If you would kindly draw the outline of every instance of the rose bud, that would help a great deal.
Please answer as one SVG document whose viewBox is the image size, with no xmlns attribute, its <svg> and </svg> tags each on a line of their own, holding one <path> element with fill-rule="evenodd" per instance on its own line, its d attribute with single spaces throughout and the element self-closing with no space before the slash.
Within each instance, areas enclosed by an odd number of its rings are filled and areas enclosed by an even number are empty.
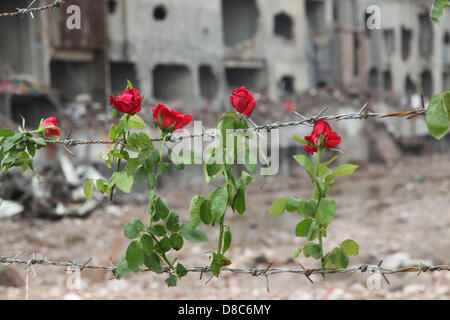
<svg viewBox="0 0 450 320">
<path fill-rule="evenodd" d="M 311 154 L 317 153 L 317 148 L 328 148 L 326 149 L 334 148 L 341 143 L 341 137 L 336 134 L 338 133 L 333 132 L 331 128 L 327 122 L 322 120 L 318 120 L 315 124 L 314 128 L 310 136 L 303 137 L 309 142 L 304 148 L 305 151 Z"/>
<path fill-rule="evenodd" d="M 174 111 L 161 104 L 160 103 L 157 107 L 153 108 L 153 116 L 159 128 L 164 131 L 168 131 L 168 130 L 172 131 L 184 128 L 186 126 L 193 120 L 193 116 L 189 115 L 185 115 L 178 111 Z M 159 122 L 161 118 L 162 123 Z"/>
<path fill-rule="evenodd" d="M 132 88 L 124 91 L 122 93 L 119 97 L 115 98 L 112 95 L 110 98 L 110 105 L 114 105 L 114 108 L 119 112 L 128 114 L 133 115 L 141 110 L 143 98 L 140 96 L 140 92 L 136 89 Z"/>
<path fill-rule="evenodd" d="M 44 128 L 44 127 L 53 126 L 57 127 L 59 126 L 56 120 L 56 118 L 55 116 L 44 119 L 41 126 Z M 45 136 L 49 137 L 51 136 L 55 136 L 59 137 L 60 135 L 60 129 L 46 129 L 44 132 Z"/>
<path fill-rule="evenodd" d="M 244 114 L 246 117 L 250 117 L 254 108 L 255 108 L 256 104 L 255 100 L 251 93 L 244 87 L 239 88 L 232 91 L 232 96 L 230 96 L 230 101 L 233 106 L 237 112 Z"/>
</svg>

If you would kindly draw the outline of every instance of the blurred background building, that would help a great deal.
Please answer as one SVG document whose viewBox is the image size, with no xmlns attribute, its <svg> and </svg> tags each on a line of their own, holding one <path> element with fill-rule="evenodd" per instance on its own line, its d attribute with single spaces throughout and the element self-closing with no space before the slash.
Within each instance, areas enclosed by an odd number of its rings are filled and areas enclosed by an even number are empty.
<svg viewBox="0 0 450 320">
<path fill-rule="evenodd" d="M 259 124 L 292 119 L 292 109 L 309 115 L 326 105 L 330 113 L 358 111 L 369 98 L 372 112 L 401 111 L 421 106 L 419 93 L 423 91 L 426 98 L 450 88 L 450 20 L 447 12 L 438 28 L 429 18 L 429 11 L 433 1 L 379 0 L 109 0 L 102 1 L 70 0 L 60 8 L 30 17 L 0 17 L 0 112 L 17 123 L 23 114 L 30 126 L 36 126 L 41 117 L 56 113 L 72 119 L 71 127 L 82 129 L 80 134 L 87 134 L 83 127 L 92 127 L 92 111 L 97 115 L 96 120 L 108 122 L 107 105 L 109 94 L 117 95 L 125 88 L 127 78 L 145 95 L 147 121 L 151 119 L 150 108 L 156 103 L 164 103 L 187 113 L 194 113 L 197 120 L 214 119 L 215 115 L 230 108 L 228 97 L 232 89 L 244 85 L 254 93 L 259 103 L 255 118 Z M 387 160 L 370 143 L 372 129 L 385 132 L 385 138 L 393 149 L 423 149 L 416 138 L 427 134 L 423 119 L 415 121 L 393 121 L 365 126 L 360 124 L 342 125 L 343 134 L 348 136 L 346 148 L 353 158 L 361 160 Z M 66 24 L 68 18 L 67 7 L 77 4 L 81 10 L 81 29 L 69 30 Z M 28 6 L 29 0 L 3 0 L 0 4 L 0 12 L 10 12 Z M 381 29 L 367 28 L 367 20 L 379 17 Z M 289 148 L 291 131 L 285 130 L 282 134 L 283 147 Z M 381 10 L 378 14 L 367 9 L 374 5 Z M 443 144 L 430 146 L 438 151 L 443 148 Z M 42 0 L 40 6 L 49 3 Z"/>
</svg>

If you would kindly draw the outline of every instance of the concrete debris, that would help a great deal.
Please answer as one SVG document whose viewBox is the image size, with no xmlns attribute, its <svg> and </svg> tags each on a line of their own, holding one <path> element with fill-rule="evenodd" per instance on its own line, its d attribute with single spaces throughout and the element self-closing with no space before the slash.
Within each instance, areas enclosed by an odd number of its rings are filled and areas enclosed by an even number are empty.
<svg viewBox="0 0 450 320">
<path fill-rule="evenodd" d="M 3 200 L 0 206 L 0 219 L 10 218 L 23 212 L 24 210 L 24 206 L 17 202 L 13 201 Z"/>
<path fill-rule="evenodd" d="M 85 217 L 91 213 L 98 205 L 102 198 L 100 194 L 95 194 L 93 200 L 87 201 L 84 195 L 83 188 L 85 181 L 90 178 L 97 179 L 105 179 L 103 175 L 93 167 L 83 165 L 76 167 L 65 154 L 58 154 L 57 161 L 53 166 L 48 166 L 40 170 L 40 177 L 22 175 L 20 171 L 12 170 L 5 176 L 2 179 L 6 187 L 0 188 L 0 198 L 6 199 L 0 209 L 0 218 L 8 218 L 22 213 L 26 213 L 36 216 L 48 218 L 75 217 Z"/>
</svg>

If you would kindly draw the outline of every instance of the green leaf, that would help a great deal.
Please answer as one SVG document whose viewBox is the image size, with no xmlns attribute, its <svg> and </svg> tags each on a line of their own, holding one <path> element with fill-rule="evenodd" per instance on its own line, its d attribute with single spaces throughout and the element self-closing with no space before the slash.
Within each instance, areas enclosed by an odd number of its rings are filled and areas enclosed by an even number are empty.
<svg viewBox="0 0 450 320">
<path fill-rule="evenodd" d="M 297 135 L 292 135 L 292 137 L 293 137 L 295 141 L 299 142 L 301 144 L 307 144 L 310 143 L 306 140 L 302 138 L 295 136 Z"/>
<path fill-rule="evenodd" d="M 206 233 L 198 226 L 194 229 L 191 228 L 190 224 L 185 224 L 181 225 L 180 233 L 183 238 L 189 241 L 197 243 L 208 242 L 208 239 Z"/>
<path fill-rule="evenodd" d="M 330 223 L 334 218 L 336 214 L 336 205 L 334 200 L 325 198 L 320 201 L 318 210 L 319 212 L 320 220 L 320 224 L 322 225 L 326 225 Z"/>
<path fill-rule="evenodd" d="M 147 125 L 139 116 L 135 114 L 130 117 L 128 121 L 128 127 L 131 129 L 141 129 L 147 126 Z"/>
<path fill-rule="evenodd" d="M 341 248 L 347 256 L 356 255 L 358 255 L 359 251 L 359 245 L 353 240 L 350 239 L 343 241 L 340 245 Z"/>
<path fill-rule="evenodd" d="M 15 135 L 13 134 L 15 133 L 11 130 L 7 129 L 0 129 L 0 137 L 7 137 Z"/>
<path fill-rule="evenodd" d="M 158 151 L 154 148 L 148 148 L 150 149 L 145 149 L 141 151 L 138 157 L 138 160 L 139 158 L 141 162 L 144 162 L 146 167 L 150 169 L 151 168 L 155 166 L 160 160 L 160 156 Z"/>
<path fill-rule="evenodd" d="M 230 229 L 228 227 L 224 234 L 223 246 L 222 253 L 225 254 L 227 252 L 231 245 L 232 239 L 232 234 Z"/>
<path fill-rule="evenodd" d="M 442 94 L 437 94 L 432 97 L 427 110 L 426 119 L 426 123 L 429 131 L 432 136 L 437 139 L 440 140 L 446 135 L 449 129 L 449 117 L 448 110 L 445 104 L 446 100 L 446 96 Z"/>
<path fill-rule="evenodd" d="M 443 15 L 443 11 L 446 7 L 450 6 L 450 2 L 447 0 L 435 0 L 432 6 L 430 14 L 432 21 L 438 25 L 440 25 L 440 19 Z"/>
<path fill-rule="evenodd" d="M 303 249 L 303 246 L 299 246 L 296 251 L 292 254 L 292 258 L 296 259 L 297 258 L 298 258 Z"/>
<path fill-rule="evenodd" d="M 92 200 L 94 189 L 94 182 L 92 179 L 88 179 L 85 184 L 83 189 L 85 197 L 89 200 Z"/>
<path fill-rule="evenodd" d="M 177 213 L 171 211 L 167 219 L 166 226 L 167 230 L 168 230 L 171 232 L 178 232 L 180 229 L 179 221 L 179 217 Z"/>
<path fill-rule="evenodd" d="M 201 214 L 200 216 L 202 204 L 205 200 L 204 196 L 197 195 L 192 198 L 192 199 L 190 203 L 190 224 L 192 229 L 194 229 L 198 226 L 201 221 Z"/>
<path fill-rule="evenodd" d="M 153 240 L 151 236 L 147 234 L 143 234 L 145 235 L 142 235 L 141 239 L 140 239 L 143 250 L 146 255 L 150 255 L 152 254 L 154 249 Z"/>
<path fill-rule="evenodd" d="M 180 278 L 186 276 L 188 272 L 188 271 L 182 264 L 178 263 L 176 267 L 176 272 L 177 274 Z"/>
<path fill-rule="evenodd" d="M 135 220 L 129 223 L 124 226 L 124 235 L 129 239 L 134 239 L 138 238 L 141 232 L 144 231 L 145 228 L 143 224 L 140 220 Z"/>
<path fill-rule="evenodd" d="M 311 200 L 305 201 L 303 200 L 300 205 L 297 211 L 299 214 L 301 216 L 305 218 L 313 218 L 315 217 L 316 209 L 317 206 L 315 201 Z"/>
<path fill-rule="evenodd" d="M 153 144 L 151 140 L 148 136 L 148 135 L 143 132 L 133 132 L 127 139 L 127 143 L 129 147 L 136 148 L 144 149 L 149 148 L 153 148 Z"/>
<path fill-rule="evenodd" d="M 347 268 L 349 261 L 348 257 L 343 250 L 339 248 L 335 248 L 331 253 L 331 258 L 333 263 L 337 269 L 340 269 Z"/>
<path fill-rule="evenodd" d="M 161 258 L 155 253 L 153 253 L 149 255 L 145 255 L 144 259 L 144 263 L 147 268 L 154 272 L 158 274 L 161 274 L 162 272 L 162 263 Z"/>
<path fill-rule="evenodd" d="M 239 179 L 237 183 L 237 187 L 240 188 L 245 191 L 247 187 L 252 180 L 253 178 L 251 175 L 244 171 L 243 170 L 241 176 Z"/>
<path fill-rule="evenodd" d="M 164 201 L 163 202 L 162 198 L 158 197 L 158 199 L 155 204 L 156 215 L 161 219 L 165 219 L 169 214 L 170 211 L 168 207 Z"/>
<path fill-rule="evenodd" d="M 165 174 L 170 166 L 170 164 L 165 162 L 161 162 L 158 169 L 158 176 L 161 176 Z"/>
<path fill-rule="evenodd" d="M 137 240 L 133 240 L 130 244 L 127 249 L 126 254 L 126 258 L 128 266 L 133 272 L 137 271 L 144 262 L 144 253 L 141 242 Z"/>
<path fill-rule="evenodd" d="M 282 198 L 274 201 L 271 206 L 269 214 L 271 216 L 279 216 L 286 210 L 287 202 L 286 198 Z"/>
<path fill-rule="evenodd" d="M 130 193 L 133 186 L 134 180 L 133 176 L 128 174 L 128 172 L 124 171 L 120 171 L 122 172 L 115 172 L 113 175 L 112 183 L 117 185 L 117 187 L 121 190 L 126 193 Z"/>
<path fill-rule="evenodd" d="M 211 194 L 210 198 L 211 210 L 212 220 L 213 224 L 216 224 L 222 217 L 225 213 L 226 207 L 227 209 L 228 197 L 228 188 L 225 186 L 217 189 Z"/>
<path fill-rule="evenodd" d="M 308 241 L 312 241 L 318 238 L 320 229 L 318 225 L 313 221 L 310 225 L 309 230 L 308 228 L 307 239 Z"/>
<path fill-rule="evenodd" d="M 159 237 L 162 237 L 166 235 L 166 231 L 164 227 L 165 226 L 159 225 L 155 225 L 151 228 L 149 228 L 149 231 L 155 235 Z"/>
<path fill-rule="evenodd" d="M 132 272 L 128 266 L 128 264 L 125 255 L 119 259 L 116 269 L 116 274 L 118 279 L 122 279 L 124 277 L 128 274 Z"/>
<path fill-rule="evenodd" d="M 169 278 L 166 279 L 165 282 L 168 286 L 169 287 L 175 287 L 177 284 L 177 277 L 174 275 L 170 275 Z"/>
<path fill-rule="evenodd" d="M 311 159 L 308 157 L 304 155 L 298 155 L 294 156 L 294 158 L 299 164 L 305 168 L 308 174 L 312 177 L 314 176 L 314 167 Z"/>
<path fill-rule="evenodd" d="M 170 239 L 167 237 L 163 237 L 159 242 L 159 246 L 157 243 L 157 248 L 163 253 L 165 253 L 171 250 L 171 246 Z"/>
<path fill-rule="evenodd" d="M 173 249 L 177 251 L 181 249 L 183 246 L 184 242 L 183 238 L 180 234 L 176 233 L 174 234 L 172 234 L 170 238 L 170 244 Z"/>
<path fill-rule="evenodd" d="M 246 211 L 245 194 L 244 192 L 240 187 L 237 191 L 235 198 L 234 197 L 233 207 L 238 213 L 242 214 Z"/>
<path fill-rule="evenodd" d="M 312 219 L 306 219 L 297 224 L 295 231 L 296 236 L 299 237 L 306 237 L 307 235 L 312 222 L 313 222 Z"/>
<path fill-rule="evenodd" d="M 321 259 L 322 255 L 322 249 L 319 244 L 307 243 L 303 248 L 304 254 L 310 256 L 311 256 L 315 259 Z"/>
<path fill-rule="evenodd" d="M 335 169 L 334 173 L 333 171 L 333 176 L 335 177 L 339 176 L 352 174 L 358 167 L 357 165 L 344 164 Z"/>
<path fill-rule="evenodd" d="M 287 201 L 286 206 L 287 211 L 290 212 L 294 212 L 299 208 L 302 203 L 302 200 L 293 198 L 289 198 Z"/>
<path fill-rule="evenodd" d="M 211 223 L 212 219 L 210 202 L 207 200 L 206 200 L 202 203 L 200 213 L 201 220 L 204 224 L 208 225 Z"/>
</svg>

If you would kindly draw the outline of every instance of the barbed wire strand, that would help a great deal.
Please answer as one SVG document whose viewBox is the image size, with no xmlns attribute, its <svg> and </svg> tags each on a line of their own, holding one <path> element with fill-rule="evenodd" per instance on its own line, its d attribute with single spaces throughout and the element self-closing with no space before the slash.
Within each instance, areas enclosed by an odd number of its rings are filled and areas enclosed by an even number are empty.
<svg viewBox="0 0 450 320">
<path fill-rule="evenodd" d="M 34 20 L 34 13 L 49 10 L 47 11 L 52 12 L 53 8 L 62 6 L 65 2 L 69 1 L 71 0 L 56 0 L 52 3 L 41 7 L 38 7 L 32 8 L 32 6 L 36 1 L 37 0 L 33 0 L 27 8 L 16 8 L 16 11 L 7 13 L 0 13 L 0 17 L 5 17 L 18 16 L 22 17 L 27 15 L 28 13 Z"/>
<path fill-rule="evenodd" d="M 368 109 L 368 103 L 366 103 L 358 113 L 348 113 L 336 115 L 322 115 L 329 108 L 324 108 L 316 115 L 312 117 L 306 117 L 297 112 L 294 112 L 295 115 L 299 116 L 302 120 L 286 122 L 279 122 L 257 126 L 255 123 L 255 127 L 239 131 L 250 132 L 270 131 L 276 129 L 302 125 L 313 126 L 316 121 L 321 120 L 329 121 L 334 120 L 338 121 L 347 120 L 363 120 L 373 118 L 383 119 L 395 117 L 400 118 L 412 119 L 421 115 L 426 115 L 426 111 L 424 108 L 402 112 L 390 113 L 386 114 L 370 112 Z M 46 140 L 46 143 L 53 144 L 57 144 L 71 147 L 81 145 L 90 145 L 101 144 L 106 145 L 123 144 L 122 140 L 117 140 L 113 141 L 109 140 L 91 140 L 85 141 L 77 139 L 66 139 L 62 140 Z M 202 132 L 203 133 L 187 135 L 172 135 L 167 138 L 167 141 L 174 142 L 179 142 L 183 140 L 204 137 L 214 138 L 218 137 L 214 134 L 214 129 L 207 129 Z M 151 142 L 161 142 L 163 138 L 152 138 Z"/>
<path fill-rule="evenodd" d="M 222 272 L 228 272 L 240 274 L 250 275 L 254 277 L 265 277 L 266 281 L 267 291 L 269 291 L 269 277 L 274 275 L 283 274 L 293 274 L 304 275 L 313 284 L 313 280 L 309 277 L 314 274 L 334 274 L 338 275 L 349 274 L 355 274 L 356 272 L 377 274 L 381 274 L 388 285 L 391 285 L 386 276 L 401 273 L 417 273 L 418 276 L 427 272 L 431 272 L 450 271 L 450 265 L 439 265 L 433 266 L 425 265 L 421 263 L 420 266 L 414 266 L 399 268 L 392 268 L 382 267 L 382 259 L 378 265 L 362 264 L 342 269 L 328 268 L 323 270 L 320 268 L 306 269 L 299 262 L 300 269 L 292 269 L 272 268 L 273 262 L 263 269 L 253 268 L 255 269 L 247 269 L 224 267 L 220 268 Z M 117 276 L 117 266 L 102 266 L 88 264 L 92 261 L 92 257 L 84 263 L 77 263 L 70 260 L 67 262 L 62 262 L 52 261 L 48 259 L 36 259 L 33 254 L 33 258 L 26 260 L 15 258 L 9 258 L 0 256 L 0 263 L 5 263 L 7 268 L 14 264 L 23 264 L 28 268 L 34 265 L 63 267 L 72 269 L 77 269 L 81 272 L 86 269 L 93 270 L 102 270 L 112 272 L 115 279 Z M 188 273 L 200 273 L 200 281 L 204 274 L 210 272 L 209 266 L 197 267 L 187 269 Z M 169 267 L 162 267 L 162 273 L 174 273 Z M 139 273 L 151 271 L 150 269 L 142 268 L 137 271 Z M 207 283 L 214 277 L 212 276 L 205 282 Z"/>
</svg>

